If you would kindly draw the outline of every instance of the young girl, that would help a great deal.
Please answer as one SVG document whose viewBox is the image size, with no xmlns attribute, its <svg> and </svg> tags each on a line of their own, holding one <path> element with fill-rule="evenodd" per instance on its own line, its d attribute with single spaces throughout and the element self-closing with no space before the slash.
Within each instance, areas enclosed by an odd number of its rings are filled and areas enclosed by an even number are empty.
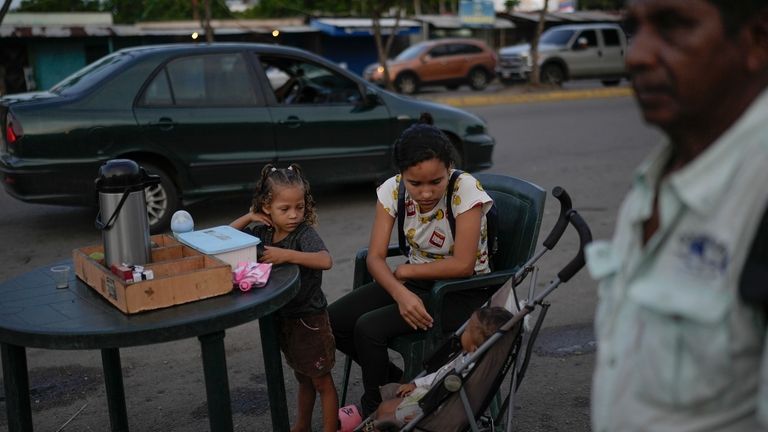
<svg viewBox="0 0 768 432">
<path fill-rule="evenodd" d="M 270 164 L 265 166 L 257 183 L 250 211 L 234 221 L 229 225 L 261 238 L 264 249 L 258 258 L 260 262 L 276 264 L 293 263 L 300 267 L 301 290 L 294 299 L 278 311 L 279 342 L 282 350 L 299 383 L 297 421 L 291 432 L 311 432 L 311 419 L 316 393 L 319 393 L 322 407 L 324 432 L 332 432 L 337 430 L 338 399 L 331 372 L 335 362 L 335 345 L 328 318 L 326 298 L 321 290 L 322 271 L 332 268 L 332 259 L 319 235 L 312 227 L 316 218 L 313 199 L 308 184 L 298 165 L 293 164 L 286 169 L 279 169 Z"/>
<path fill-rule="evenodd" d="M 463 172 L 456 181 L 450 201 L 455 219 L 456 229 L 455 240 L 446 217 L 446 192 L 453 165 L 453 148 L 449 139 L 432 124 L 432 118 L 427 114 L 404 132 L 395 144 L 394 159 L 400 173 L 384 182 L 377 190 L 378 199 L 367 259 L 367 266 L 375 281 L 351 292 L 329 306 L 331 324 L 338 349 L 348 355 L 362 367 L 364 391 L 361 401 L 363 413 L 366 417 L 375 410 L 380 402 L 379 385 L 400 380 L 401 371 L 388 361 L 387 343 L 394 337 L 427 329 L 433 324 L 424 304 L 435 280 L 466 277 L 489 272 L 486 221 L 485 215 L 492 206 L 492 200 L 473 176 Z M 447 296 L 442 313 L 447 330 L 457 329 L 491 294 L 483 290 L 472 290 Z M 403 226 L 410 248 L 409 260 L 392 271 L 386 261 L 388 246 L 396 220 L 398 191 L 400 181 L 405 183 L 405 216 Z"/>
</svg>

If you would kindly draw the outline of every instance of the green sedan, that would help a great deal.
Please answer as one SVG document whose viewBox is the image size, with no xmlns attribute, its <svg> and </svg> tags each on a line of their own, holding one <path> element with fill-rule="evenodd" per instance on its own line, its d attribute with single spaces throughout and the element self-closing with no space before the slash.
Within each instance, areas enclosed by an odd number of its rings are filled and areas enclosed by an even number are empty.
<svg viewBox="0 0 768 432">
<path fill-rule="evenodd" d="M 300 163 L 313 185 L 342 184 L 379 181 L 394 173 L 390 151 L 398 134 L 428 111 L 454 144 L 460 167 L 471 172 L 491 167 L 494 142 L 483 120 L 465 111 L 404 97 L 379 89 L 354 74 L 312 53 L 280 45 L 234 44 L 144 46 L 120 50 L 89 65 L 47 91 L 6 96 L 0 100 L 0 176 L 8 194 L 25 202 L 93 206 L 97 201 L 94 183 L 99 167 L 108 159 L 129 158 L 161 177 L 160 184 L 146 189 L 150 226 L 155 233 L 166 228 L 173 213 L 181 207 L 209 198 L 250 192 L 262 166 L 268 162 L 280 164 Z"/>
</svg>

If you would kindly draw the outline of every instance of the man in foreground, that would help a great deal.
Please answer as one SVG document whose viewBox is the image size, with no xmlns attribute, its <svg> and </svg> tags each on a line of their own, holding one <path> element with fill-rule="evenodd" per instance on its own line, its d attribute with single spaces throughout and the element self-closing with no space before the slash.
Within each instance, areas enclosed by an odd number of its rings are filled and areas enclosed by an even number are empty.
<svg viewBox="0 0 768 432">
<path fill-rule="evenodd" d="M 768 202 L 768 57 L 768 0 L 629 0 L 627 26 L 632 37 L 626 63 L 644 120 L 661 128 L 668 141 L 638 168 L 630 191 L 620 210 L 613 241 L 593 243 L 586 253 L 590 271 L 600 284 L 596 322 L 598 353 L 593 385 L 593 431 L 768 431 L 768 357 L 765 352 L 768 287 L 766 249 L 768 222 L 762 222 Z"/>
</svg>

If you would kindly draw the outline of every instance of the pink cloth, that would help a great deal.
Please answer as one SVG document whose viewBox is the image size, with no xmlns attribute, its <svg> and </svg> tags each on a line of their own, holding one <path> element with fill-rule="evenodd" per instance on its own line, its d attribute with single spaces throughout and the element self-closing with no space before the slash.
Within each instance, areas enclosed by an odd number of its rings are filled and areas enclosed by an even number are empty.
<svg viewBox="0 0 768 432">
<path fill-rule="evenodd" d="M 254 287 L 262 287 L 266 285 L 271 271 L 272 263 L 240 262 L 233 271 L 233 283 L 237 285 L 243 292 L 248 291 Z"/>
</svg>

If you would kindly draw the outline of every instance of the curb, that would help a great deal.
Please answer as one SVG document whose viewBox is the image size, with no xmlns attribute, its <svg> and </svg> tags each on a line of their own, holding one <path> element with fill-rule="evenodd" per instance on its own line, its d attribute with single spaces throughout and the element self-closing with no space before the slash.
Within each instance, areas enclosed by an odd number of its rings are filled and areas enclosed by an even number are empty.
<svg viewBox="0 0 768 432">
<path fill-rule="evenodd" d="M 573 100 L 580 100 L 623 97 L 628 97 L 633 95 L 633 90 L 629 87 L 616 87 L 614 88 L 584 89 L 574 90 L 561 90 L 510 94 L 506 94 L 467 96 L 452 96 L 429 98 L 430 102 L 431 101 L 456 107 L 464 107 L 490 105 L 511 104 L 517 104 L 537 102 L 547 102 Z"/>
</svg>

